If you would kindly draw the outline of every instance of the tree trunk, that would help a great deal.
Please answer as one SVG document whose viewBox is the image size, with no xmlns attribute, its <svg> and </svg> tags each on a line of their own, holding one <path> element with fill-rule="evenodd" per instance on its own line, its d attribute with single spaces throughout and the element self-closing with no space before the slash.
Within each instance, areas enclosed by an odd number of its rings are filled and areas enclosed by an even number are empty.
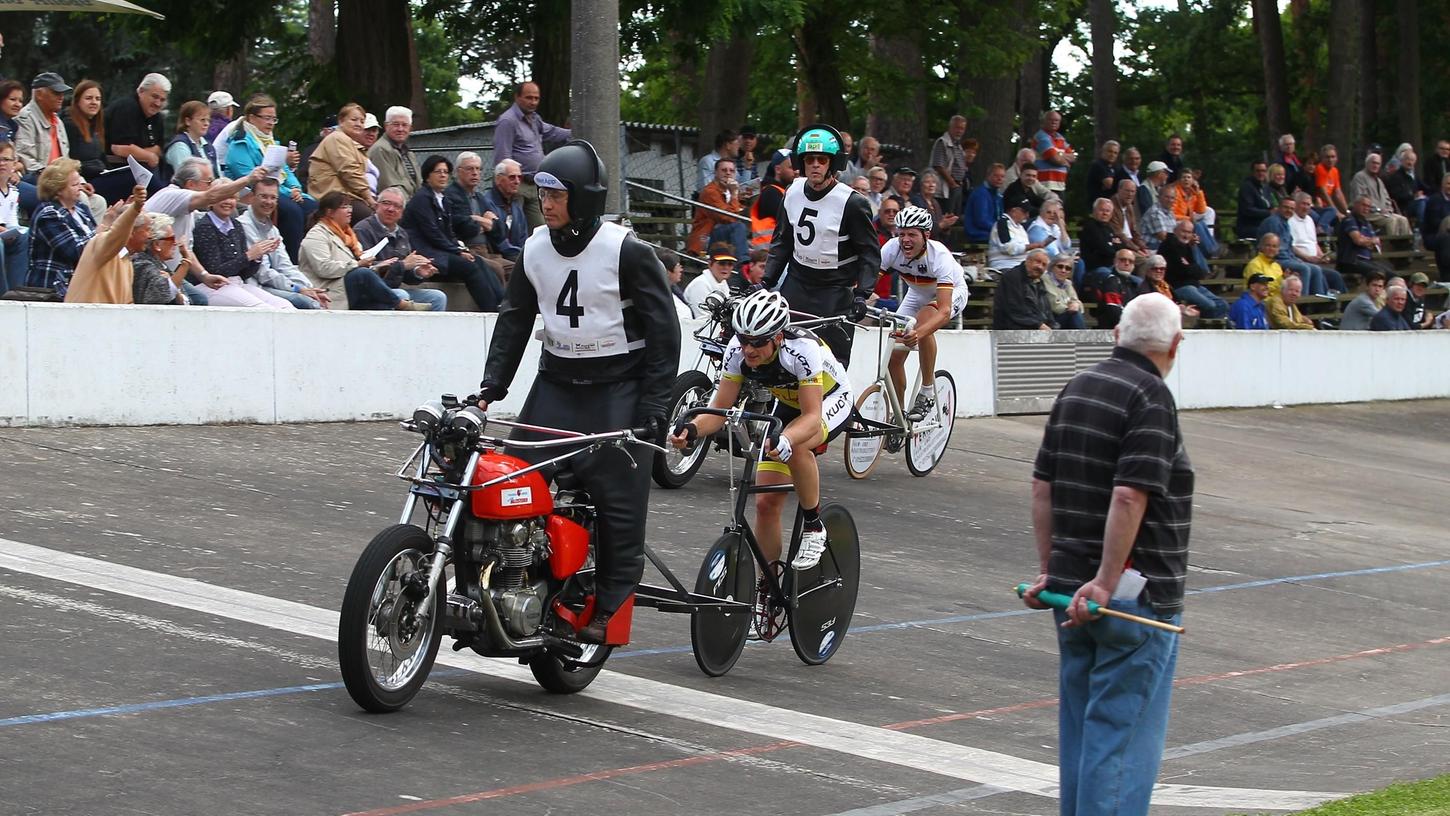
<svg viewBox="0 0 1450 816">
<path fill-rule="evenodd" d="M 793 38 L 796 54 L 819 120 L 840 129 L 851 129 L 849 115 L 844 99 L 843 73 L 838 57 L 837 31 L 844 19 L 830 3 L 811 4 L 806 10 L 803 26 L 794 32 Z"/>
<path fill-rule="evenodd" d="M 1359 16 L 1360 0 L 1331 0 L 1330 5 L 1328 40 L 1328 60 L 1329 64 L 1326 141 L 1337 146 L 1343 167 L 1351 174 L 1356 170 L 1354 158 L 1358 154 L 1359 138 L 1357 127 L 1357 106 L 1359 51 Z"/>
<path fill-rule="evenodd" d="M 313 62 L 319 65 L 325 65 L 332 62 L 336 53 L 336 16 L 334 0 L 309 0 L 308 9 L 308 50 Z"/>
<path fill-rule="evenodd" d="M 532 75 L 529 79 L 539 86 L 541 97 L 538 113 L 547 123 L 563 126 L 570 121 L 571 56 L 572 52 L 570 17 L 571 9 L 570 0 L 538 0 L 534 5 L 532 27 Z"/>
<path fill-rule="evenodd" d="M 1398 131 L 1419 153 L 1424 147 L 1421 102 L 1420 16 L 1418 0 L 1397 0 L 1396 10 L 1399 39 L 1397 43 L 1399 84 L 1398 105 Z"/>
<path fill-rule="evenodd" d="M 867 118 L 865 131 L 883 143 L 899 145 L 907 150 L 906 155 L 898 161 L 921 169 L 929 159 L 929 135 L 927 118 L 924 73 L 920 42 L 911 34 L 895 34 L 883 36 L 872 35 L 871 52 L 876 61 L 890 67 L 893 75 L 886 81 L 876 83 L 871 92 L 871 110 Z M 940 129 L 945 130 L 944 121 Z"/>
<path fill-rule="evenodd" d="M 959 47 L 958 65 L 965 66 L 959 75 L 959 110 L 971 120 L 970 133 L 980 142 L 978 156 L 972 167 L 972 178 L 979 183 L 985 178 L 987 168 L 994 163 L 1010 164 L 1014 157 L 1013 137 L 1016 127 L 1018 77 L 1020 66 L 1013 66 L 996 76 L 978 76 L 973 71 L 972 44 L 964 40 Z M 970 31 L 977 22 L 977 14 L 970 0 L 963 0 L 959 5 L 959 27 Z M 1017 20 L 1025 20 L 1026 0 L 1013 0 Z M 1031 132 L 1036 130 L 1037 122 L 1022 122 L 1022 130 Z"/>
<path fill-rule="evenodd" d="M 796 94 L 798 117 L 796 125 L 798 129 L 803 129 L 810 124 L 817 121 L 816 103 L 801 69 L 797 66 Z"/>
<path fill-rule="evenodd" d="M 1088 0 L 1092 42 L 1092 55 L 1091 59 L 1093 88 L 1092 103 L 1095 143 L 1092 151 L 1095 156 L 1098 148 L 1106 141 L 1119 138 L 1117 92 L 1117 79 L 1118 71 L 1114 54 L 1116 15 L 1113 0 Z"/>
<path fill-rule="evenodd" d="M 1304 122 L 1301 143 L 1315 148 L 1324 142 L 1323 126 L 1320 117 L 1322 90 L 1316 68 L 1319 60 L 1315 59 L 1319 43 L 1323 41 L 1323 32 L 1306 30 L 1308 24 L 1306 19 L 1309 8 L 1309 0 L 1291 0 L 1290 7 L 1293 22 L 1294 42 L 1297 63 L 1300 67 L 1297 81 L 1302 97 L 1307 103 L 1304 107 Z"/>
<path fill-rule="evenodd" d="M 1277 147 L 1280 136 L 1291 131 L 1292 127 L 1290 119 L 1283 35 L 1277 0 L 1253 0 L 1253 20 L 1258 39 L 1264 78 L 1266 123 L 1271 154 Z"/>
<path fill-rule="evenodd" d="M 237 90 L 234 95 L 239 103 L 244 104 L 243 89 L 249 86 L 247 66 L 250 42 L 243 40 L 234 54 L 229 58 L 217 61 L 214 65 L 211 87 L 218 89 Z"/>
<path fill-rule="evenodd" d="M 339 0 L 337 46 L 337 63 L 342 87 L 368 110 L 381 114 L 388 106 L 406 104 L 413 108 L 416 122 L 420 114 L 426 124 L 426 105 L 418 91 L 421 87 L 421 76 L 413 38 L 410 10 L 407 0 Z"/>
<path fill-rule="evenodd" d="M 736 129 L 745 122 L 749 99 L 749 66 L 753 63 L 754 37 L 740 32 L 727 40 L 714 42 L 709 46 L 701 85 L 698 112 L 700 131 L 698 154 L 703 156 L 713 150 L 715 135 L 725 129 Z"/>
<path fill-rule="evenodd" d="M 1371 141 L 1373 130 L 1377 122 L 1379 104 L 1378 77 L 1375 68 L 1378 62 L 1377 31 L 1375 8 L 1375 0 L 1359 0 L 1359 49 L 1358 63 L 1359 85 L 1359 112 L 1357 133 Z"/>
<path fill-rule="evenodd" d="M 1048 82 L 1051 72 L 1051 53 L 1055 49 L 1057 41 L 1044 42 L 1042 47 L 1033 53 L 1023 65 L 1018 80 L 1018 104 L 1019 120 L 1024 131 L 1036 125 L 1040 120 L 1047 107 L 1049 96 Z M 1032 135 L 1026 132 L 1025 137 Z"/>
</svg>

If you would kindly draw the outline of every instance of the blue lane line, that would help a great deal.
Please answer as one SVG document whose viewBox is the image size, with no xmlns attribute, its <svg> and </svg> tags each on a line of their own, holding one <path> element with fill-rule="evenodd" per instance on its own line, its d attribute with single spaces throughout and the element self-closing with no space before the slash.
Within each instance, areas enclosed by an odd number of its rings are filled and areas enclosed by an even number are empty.
<svg viewBox="0 0 1450 816">
<path fill-rule="evenodd" d="M 0 720 L 0 727 L 50 722 L 101 716 L 131 714 L 163 709 L 175 708 L 238 700 L 262 698 L 341 688 L 343 683 L 333 682 L 248 691 L 107 707 L 28 715 Z"/>
<path fill-rule="evenodd" d="M 1450 559 L 1428 562 L 1274 578 L 1189 590 L 1184 594 L 1193 595 L 1330 579 L 1416 570 L 1450 565 Z M 978 613 L 930 619 L 897 622 L 851 627 L 850 633 L 866 633 L 971 622 L 1028 615 L 1046 611 L 1024 608 L 1015 610 Z M 693 650 L 687 645 L 649 649 L 642 649 L 619 652 L 611 656 L 611 660 L 654 655 L 688 653 Z"/>
<path fill-rule="evenodd" d="M 343 688 L 341 682 L 333 682 L 274 688 L 116 706 L 19 716 L 0 720 L 0 727 L 32 724 L 101 716 L 120 715 L 238 700 L 255 699 Z M 1410 571 L 1450 565 L 1449 559 L 1428 562 L 1274 578 L 1189 590 L 1185 594 L 1192 595 L 1339 578 Z M 1044 610 L 1024 609 L 981 613 L 930 619 L 878 624 L 851 628 L 851 633 L 866 633 L 1030 615 Z M 618 652 L 611 660 L 655 655 L 688 653 L 693 650 L 688 645 Z M 434 678 L 469 674 L 462 670 L 432 671 Z"/>
</svg>

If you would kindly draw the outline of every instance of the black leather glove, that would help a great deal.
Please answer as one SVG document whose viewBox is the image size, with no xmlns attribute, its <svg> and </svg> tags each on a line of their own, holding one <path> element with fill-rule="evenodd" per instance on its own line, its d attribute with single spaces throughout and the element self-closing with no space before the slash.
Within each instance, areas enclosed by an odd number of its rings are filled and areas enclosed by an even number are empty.
<svg viewBox="0 0 1450 816">
<path fill-rule="evenodd" d="M 641 438 L 646 441 L 663 446 L 666 440 L 666 433 L 668 426 L 668 420 L 663 414 L 651 414 L 643 417 L 639 427 L 645 431 Z"/>
<path fill-rule="evenodd" d="M 478 396 L 484 403 L 492 403 L 504 399 L 507 395 L 507 389 L 496 381 L 488 378 L 486 378 L 480 383 Z"/>
<path fill-rule="evenodd" d="M 867 302 L 866 298 L 858 296 L 853 302 L 850 310 L 847 316 L 852 322 L 858 322 L 865 318 L 867 314 Z"/>
</svg>

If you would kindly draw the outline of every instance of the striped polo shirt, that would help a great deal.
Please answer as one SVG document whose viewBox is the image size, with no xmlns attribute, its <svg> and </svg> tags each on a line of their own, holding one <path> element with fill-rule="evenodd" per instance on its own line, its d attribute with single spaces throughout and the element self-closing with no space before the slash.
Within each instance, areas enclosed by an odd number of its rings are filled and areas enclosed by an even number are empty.
<svg viewBox="0 0 1450 816">
<path fill-rule="evenodd" d="M 1076 375 L 1056 398 L 1035 463 L 1033 476 L 1052 484 L 1052 548 L 1047 572 L 1052 589 L 1072 592 L 1095 576 L 1101 561 L 1106 520 L 1114 486 L 1125 485 L 1145 491 L 1150 498 L 1131 553 L 1131 564 L 1146 577 L 1148 600 L 1160 616 L 1182 612 L 1194 479 L 1194 473 L 1183 444 L 1174 399 L 1155 365 L 1140 353 L 1118 346 L 1108 359 Z"/>
</svg>

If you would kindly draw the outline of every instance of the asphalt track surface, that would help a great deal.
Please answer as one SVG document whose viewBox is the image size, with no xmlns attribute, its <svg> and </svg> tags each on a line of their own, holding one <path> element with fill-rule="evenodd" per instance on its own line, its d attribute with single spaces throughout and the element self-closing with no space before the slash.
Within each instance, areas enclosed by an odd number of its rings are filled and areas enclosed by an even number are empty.
<svg viewBox="0 0 1450 816">
<path fill-rule="evenodd" d="M 709 680 L 694 666 L 685 617 L 640 611 L 631 642 L 584 695 L 546 696 L 517 664 L 443 650 L 434 678 L 402 713 L 364 715 L 340 687 L 332 635 L 346 577 L 362 544 L 397 515 L 404 493 L 392 474 L 414 441 L 394 424 L 0 430 L 0 720 L 0 814 L 550 814 L 1055 814 L 1056 654 L 1050 618 L 1023 609 L 1008 589 L 1033 571 L 1027 486 L 1042 417 L 961 421 L 944 464 L 928 479 L 911 478 L 898 455 L 861 483 L 847 480 L 836 449 L 826 458 L 827 497 L 851 507 L 863 537 L 863 583 L 852 633 L 825 667 L 804 667 L 784 640 L 749 648 L 729 676 Z M 1155 814 L 1282 812 L 1323 798 L 1450 771 L 1450 551 L 1444 537 L 1450 402 L 1185 413 L 1182 424 L 1198 475 L 1185 636 Z M 650 541 L 687 582 L 726 518 L 725 460 L 717 454 L 687 489 L 652 494 Z"/>
</svg>

